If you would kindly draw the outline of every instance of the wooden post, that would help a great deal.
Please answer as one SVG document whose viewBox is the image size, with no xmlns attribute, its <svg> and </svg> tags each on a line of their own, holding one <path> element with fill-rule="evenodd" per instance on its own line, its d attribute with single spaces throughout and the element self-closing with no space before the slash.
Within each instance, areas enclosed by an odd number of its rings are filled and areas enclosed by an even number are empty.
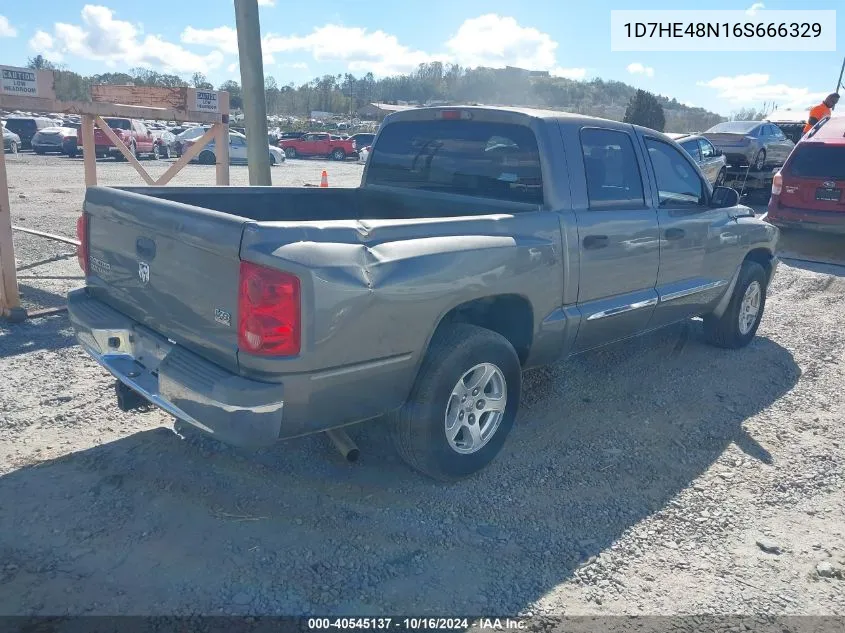
<svg viewBox="0 0 845 633">
<path fill-rule="evenodd" d="M 219 186 L 227 186 L 230 184 L 229 175 L 229 162 L 230 158 L 229 151 L 229 125 L 222 123 L 213 124 L 216 132 L 215 137 L 216 175 L 216 184 Z"/>
<path fill-rule="evenodd" d="M 14 322 L 26 319 L 26 313 L 21 308 L 16 276 L 16 264 L 12 234 L 11 215 L 6 168 L 5 154 L 3 143 L 0 143 L 0 311 L 3 317 Z"/>
<path fill-rule="evenodd" d="M 94 118 L 90 115 L 82 115 L 81 126 L 85 182 L 86 187 L 97 186 L 96 161 L 96 149 L 94 135 Z"/>
</svg>

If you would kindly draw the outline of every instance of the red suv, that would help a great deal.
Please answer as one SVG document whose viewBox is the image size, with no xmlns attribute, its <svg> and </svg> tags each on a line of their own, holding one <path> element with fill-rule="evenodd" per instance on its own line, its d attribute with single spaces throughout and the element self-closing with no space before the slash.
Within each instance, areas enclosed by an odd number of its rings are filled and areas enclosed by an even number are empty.
<svg viewBox="0 0 845 633">
<path fill-rule="evenodd" d="M 772 194 L 768 207 L 767 222 L 783 228 L 795 227 L 841 233 L 845 233 L 845 150 L 845 117 L 828 119 L 801 139 L 773 181 Z"/>
</svg>

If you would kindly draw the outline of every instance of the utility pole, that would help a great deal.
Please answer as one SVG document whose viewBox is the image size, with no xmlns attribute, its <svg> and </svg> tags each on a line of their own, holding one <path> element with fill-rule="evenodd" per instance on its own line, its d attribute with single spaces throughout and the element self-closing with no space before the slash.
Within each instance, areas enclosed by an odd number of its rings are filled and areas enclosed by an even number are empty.
<svg viewBox="0 0 845 633">
<path fill-rule="evenodd" d="M 234 0 L 244 113 L 248 123 L 246 127 L 249 180 L 250 186 L 268 186 L 272 185 L 269 159 L 267 117 L 259 16 L 257 0 Z"/>
</svg>

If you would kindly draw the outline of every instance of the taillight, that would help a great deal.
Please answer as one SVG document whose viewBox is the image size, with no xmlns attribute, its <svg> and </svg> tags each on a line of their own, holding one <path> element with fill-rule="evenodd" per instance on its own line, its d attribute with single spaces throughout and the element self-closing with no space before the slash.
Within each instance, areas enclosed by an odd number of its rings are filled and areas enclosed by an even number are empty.
<svg viewBox="0 0 845 633">
<path fill-rule="evenodd" d="M 238 344 L 241 349 L 251 354 L 264 355 L 290 356 L 299 354 L 301 345 L 301 300 L 299 279 L 294 275 L 248 262 L 241 262 L 238 299 Z"/>
<path fill-rule="evenodd" d="M 352 141 L 351 145 L 353 150 L 357 149 L 357 144 L 355 140 L 352 140 Z"/>
<path fill-rule="evenodd" d="M 79 242 L 79 246 L 77 246 L 77 255 L 79 266 L 87 277 L 89 271 L 88 234 L 88 216 L 84 213 L 77 219 L 76 230 L 77 238 Z"/>
<path fill-rule="evenodd" d="M 780 171 L 773 176 L 772 186 L 771 191 L 772 195 L 780 195 L 782 190 L 783 182 L 783 178 Z"/>
</svg>

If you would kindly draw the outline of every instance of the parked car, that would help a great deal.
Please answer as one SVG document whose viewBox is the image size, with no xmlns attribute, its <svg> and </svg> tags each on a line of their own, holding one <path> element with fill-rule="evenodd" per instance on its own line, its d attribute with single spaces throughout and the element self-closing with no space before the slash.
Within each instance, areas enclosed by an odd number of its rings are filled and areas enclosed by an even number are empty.
<svg viewBox="0 0 845 633">
<path fill-rule="evenodd" d="M 359 188 L 163 187 L 88 187 L 78 230 L 87 286 L 68 294 L 68 315 L 83 348 L 117 378 L 118 403 L 125 409 L 153 404 L 224 442 L 253 447 L 383 416 L 400 455 L 415 469 L 440 480 L 455 480 L 478 472 L 500 452 L 519 408 L 523 369 L 546 364 L 701 315 L 705 341 L 723 348 L 743 348 L 754 339 L 777 263 L 777 228 L 755 218 L 732 188 L 711 188 L 691 157 L 662 133 L 620 122 L 548 111 L 486 107 L 418 108 L 389 115 L 375 143 Z"/>
<path fill-rule="evenodd" d="M 17 154 L 21 144 L 21 139 L 17 134 L 7 129 L 3 125 L 3 138 L 4 150 L 12 154 Z"/>
<path fill-rule="evenodd" d="M 42 128 L 33 136 L 30 142 L 32 149 L 36 154 L 57 153 L 67 154 L 70 142 L 76 147 L 77 132 L 74 128 L 59 127 Z M 67 139 L 68 146 L 65 144 Z"/>
<path fill-rule="evenodd" d="M 169 131 L 163 128 L 149 130 L 155 140 L 154 153 L 156 158 L 164 158 L 179 157 L 181 146 L 178 142 L 176 136 Z"/>
<path fill-rule="evenodd" d="M 358 164 L 365 164 L 369 156 L 371 148 L 372 147 L 368 146 L 360 149 L 358 153 Z"/>
<path fill-rule="evenodd" d="M 350 137 L 355 141 L 356 148 L 362 148 L 371 146 L 375 138 L 375 134 L 371 133 L 356 133 Z"/>
<path fill-rule="evenodd" d="M 696 134 L 666 134 L 677 142 L 696 162 L 711 184 L 715 186 L 720 186 L 724 184 L 727 173 L 727 161 L 723 153 L 717 149 L 705 138 Z"/>
<path fill-rule="evenodd" d="M 185 151 L 186 143 L 190 141 L 194 141 L 204 135 L 211 126 L 194 126 L 188 128 L 176 135 L 175 148 L 178 156 L 181 156 Z"/>
<path fill-rule="evenodd" d="M 298 139 L 282 139 L 279 144 L 288 158 L 307 157 L 313 156 L 326 157 L 341 161 L 355 154 L 356 150 L 355 140 L 350 139 L 341 139 L 327 133 L 309 133 Z"/>
<path fill-rule="evenodd" d="M 247 140 L 245 135 L 235 132 L 229 132 L 229 162 L 232 164 L 248 164 L 247 144 Z M 211 140 L 192 162 L 197 162 L 201 164 L 216 164 L 215 140 Z M 277 147 L 268 145 L 271 166 L 279 165 L 285 162 L 285 153 Z M 183 152 L 187 150 L 194 141 L 190 140 L 183 143 Z"/>
<path fill-rule="evenodd" d="M 6 120 L 6 127 L 12 132 L 18 135 L 20 142 L 19 149 L 30 149 L 33 136 L 40 130 L 43 129 L 55 127 L 53 120 L 43 117 L 8 117 Z"/>
<path fill-rule="evenodd" d="M 157 158 L 154 137 L 141 121 L 134 119 L 112 117 L 103 119 L 136 157 L 139 158 L 144 155 L 150 158 Z M 112 156 L 118 160 L 125 160 L 124 156 L 100 127 L 95 127 L 94 137 L 97 156 Z"/>
<path fill-rule="evenodd" d="M 753 121 L 731 121 L 714 125 L 702 135 L 727 157 L 727 164 L 742 167 L 750 165 L 752 169 L 760 171 L 766 168 L 782 165 L 788 156 L 795 144 L 784 135 L 777 126 L 767 122 Z"/>
<path fill-rule="evenodd" d="M 845 186 L 845 118 L 830 118 L 817 129 L 801 139 L 780 171 L 774 176 L 771 195 L 766 216 L 767 221 L 782 228 L 804 228 L 845 234 L 845 197 L 843 193 Z"/>
</svg>

